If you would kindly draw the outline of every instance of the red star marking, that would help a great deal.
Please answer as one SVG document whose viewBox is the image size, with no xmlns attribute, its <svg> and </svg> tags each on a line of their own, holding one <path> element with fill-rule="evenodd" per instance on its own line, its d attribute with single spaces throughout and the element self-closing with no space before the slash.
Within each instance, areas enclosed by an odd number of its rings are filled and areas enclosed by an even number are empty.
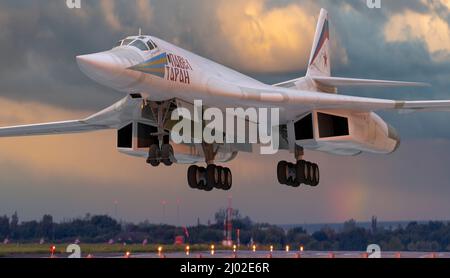
<svg viewBox="0 0 450 278">
<path fill-rule="evenodd" d="M 327 66 L 328 60 L 328 58 L 326 54 L 323 55 L 324 61 L 324 65 Z"/>
</svg>

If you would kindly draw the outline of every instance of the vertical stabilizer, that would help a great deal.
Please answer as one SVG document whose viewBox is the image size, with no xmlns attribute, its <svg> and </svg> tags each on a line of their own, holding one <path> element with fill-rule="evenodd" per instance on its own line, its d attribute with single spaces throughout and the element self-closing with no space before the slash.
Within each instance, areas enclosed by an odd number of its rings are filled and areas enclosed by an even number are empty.
<svg viewBox="0 0 450 278">
<path fill-rule="evenodd" d="M 328 13 L 325 9 L 321 9 L 319 20 L 317 26 L 310 58 L 307 72 L 307 76 L 331 76 L 330 55 L 330 39 L 329 26 Z"/>
</svg>

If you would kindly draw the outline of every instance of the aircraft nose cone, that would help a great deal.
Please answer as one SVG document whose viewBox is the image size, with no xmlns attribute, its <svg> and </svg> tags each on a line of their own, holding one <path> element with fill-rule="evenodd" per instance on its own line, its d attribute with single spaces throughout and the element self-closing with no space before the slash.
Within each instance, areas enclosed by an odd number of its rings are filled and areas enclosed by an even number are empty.
<svg viewBox="0 0 450 278">
<path fill-rule="evenodd" d="M 110 56 L 104 53 L 97 53 L 93 54 L 90 54 L 77 56 L 76 58 L 79 65 L 83 67 L 93 67 L 106 66 L 111 65 L 112 60 Z"/>
<path fill-rule="evenodd" d="M 105 53 L 94 53 L 96 54 L 81 55 L 76 57 L 77 62 L 81 71 L 89 77 L 100 83 L 106 83 L 110 81 L 116 77 L 120 73 L 121 67 L 120 63 L 116 62 L 114 58 L 111 54 Z"/>
</svg>

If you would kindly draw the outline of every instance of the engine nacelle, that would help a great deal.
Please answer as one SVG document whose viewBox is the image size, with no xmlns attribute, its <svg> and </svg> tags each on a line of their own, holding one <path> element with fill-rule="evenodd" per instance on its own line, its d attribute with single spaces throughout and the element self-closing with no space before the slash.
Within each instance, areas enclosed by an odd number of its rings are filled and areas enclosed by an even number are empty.
<svg viewBox="0 0 450 278">
<path fill-rule="evenodd" d="M 400 140 L 395 130 L 384 121 L 376 114 L 372 112 L 357 112 L 333 110 L 317 110 L 302 116 L 288 124 L 288 131 L 289 141 L 305 148 L 320 151 L 342 155 L 356 155 L 362 152 L 366 152 L 382 154 L 386 154 L 394 152 L 400 144 Z M 289 146 L 293 150 L 295 145 Z"/>
<path fill-rule="evenodd" d="M 158 143 L 151 134 L 155 134 L 158 131 L 156 127 L 143 121 L 136 121 L 128 124 L 119 129 L 117 133 L 117 147 L 120 152 L 128 155 L 147 158 L 150 145 Z M 174 151 L 174 156 L 176 160 L 175 163 L 187 164 L 205 162 L 203 150 L 200 144 L 172 144 Z M 217 162 L 227 162 L 232 160 L 238 155 L 237 151 L 233 150 L 230 145 L 219 146 L 215 160 Z M 168 136 L 163 140 L 167 140 L 167 143 L 171 143 Z"/>
</svg>

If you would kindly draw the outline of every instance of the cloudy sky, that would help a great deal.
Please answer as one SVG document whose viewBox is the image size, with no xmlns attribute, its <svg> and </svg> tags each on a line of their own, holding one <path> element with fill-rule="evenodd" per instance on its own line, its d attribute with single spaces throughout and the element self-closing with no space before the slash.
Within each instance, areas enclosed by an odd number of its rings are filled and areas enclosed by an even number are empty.
<svg viewBox="0 0 450 278">
<path fill-rule="evenodd" d="M 365 0 L 316 1 L 286 0 L 99 0 L 83 0 L 81 9 L 68 10 L 64 0 L 5 0 L 0 2 L 0 122 L 1 126 L 80 118 L 101 109 L 121 98 L 121 94 L 96 84 L 79 72 L 74 56 L 109 49 L 118 39 L 138 32 L 139 26 L 146 33 L 156 36 L 269 83 L 284 81 L 304 74 L 319 10 L 322 6 L 330 11 L 333 45 L 333 74 L 339 76 L 419 81 L 432 83 L 432 88 L 384 90 L 347 90 L 348 94 L 399 99 L 450 99 L 450 0 L 382 0 L 382 9 L 368 9 Z M 274 156 L 243 154 L 229 165 L 234 174 L 233 203 L 243 213 L 257 220 L 275 223 L 336 222 L 352 218 L 364 221 L 375 215 L 384 220 L 407 220 L 450 219 L 450 113 L 436 113 L 398 114 L 390 112 L 381 114 L 398 129 L 403 139 L 400 149 L 391 156 L 364 155 L 350 158 L 307 152 L 307 158 L 321 164 L 322 182 L 318 188 L 293 189 L 277 184 L 275 167 L 279 160 L 292 158 L 284 153 Z M 226 205 L 229 193 L 215 191 L 208 193 L 188 189 L 185 179 L 187 166 L 152 169 L 143 160 L 122 155 L 115 150 L 115 131 L 105 131 L 96 133 L 47 137 L 0 139 L 0 214 L 12 214 L 16 209 L 23 220 L 35 219 L 48 212 L 59 219 L 78 217 L 88 213 L 114 213 L 114 200 L 118 201 L 118 216 L 127 220 L 177 223 L 176 204 L 181 203 L 181 224 L 195 223 L 198 217 L 205 223 L 217 209 Z M 167 203 L 164 220 L 161 203 L 164 199 Z"/>
</svg>

